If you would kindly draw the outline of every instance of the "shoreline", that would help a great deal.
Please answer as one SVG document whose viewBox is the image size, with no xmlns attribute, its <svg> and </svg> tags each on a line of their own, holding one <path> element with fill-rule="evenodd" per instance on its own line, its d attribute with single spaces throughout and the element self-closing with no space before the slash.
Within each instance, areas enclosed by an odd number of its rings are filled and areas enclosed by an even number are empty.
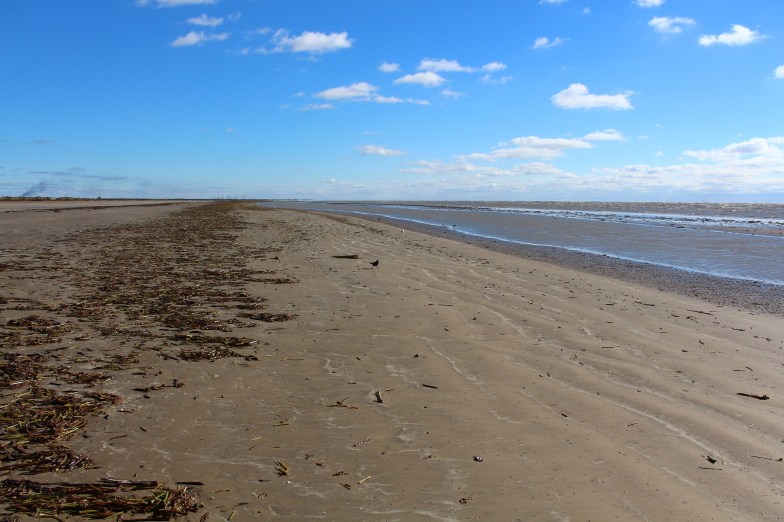
<svg viewBox="0 0 784 522">
<path fill-rule="evenodd" d="M 604 255 L 570 250 L 562 248 L 521 244 L 475 236 L 453 231 L 447 227 L 413 222 L 385 217 L 352 215 L 354 217 L 372 222 L 380 222 L 408 230 L 446 238 L 531 260 L 553 264 L 587 273 L 614 278 L 627 282 L 644 285 L 655 289 L 698 298 L 719 306 L 734 307 L 748 311 L 784 316 L 784 287 L 763 282 L 722 277 Z"/>
</svg>

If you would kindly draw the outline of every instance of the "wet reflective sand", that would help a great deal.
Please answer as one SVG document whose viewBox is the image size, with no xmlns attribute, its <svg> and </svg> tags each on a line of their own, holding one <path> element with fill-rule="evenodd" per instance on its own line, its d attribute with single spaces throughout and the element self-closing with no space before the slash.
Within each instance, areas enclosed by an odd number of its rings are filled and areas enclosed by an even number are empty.
<svg viewBox="0 0 784 522">
<path fill-rule="evenodd" d="M 387 204 L 347 203 L 339 204 L 289 203 L 275 205 L 318 210 L 326 210 L 401 219 L 424 224 L 447 227 L 454 231 L 484 238 L 537 246 L 554 247 L 724 277 L 784 285 L 784 268 L 780 261 L 784 256 L 784 205 L 635 204 L 557 203 L 501 203 L 465 202 L 404 204 L 399 202 Z"/>
</svg>

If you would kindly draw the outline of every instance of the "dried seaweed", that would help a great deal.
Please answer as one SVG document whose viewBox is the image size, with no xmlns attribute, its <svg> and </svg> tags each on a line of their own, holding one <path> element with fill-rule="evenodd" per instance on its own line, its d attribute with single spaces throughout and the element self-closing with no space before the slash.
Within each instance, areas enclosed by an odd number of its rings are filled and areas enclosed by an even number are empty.
<svg viewBox="0 0 784 522">
<path fill-rule="evenodd" d="M 7 360 L 0 361 L 0 387 L 5 388 L 14 387 L 36 381 L 44 370 L 42 366 L 33 362 L 30 357 L 20 356 L 9 358 L 10 354 L 6 354 Z"/>
<path fill-rule="evenodd" d="M 5 326 L 9 327 L 24 328 L 28 330 L 50 336 L 61 335 L 75 330 L 78 326 L 74 323 L 66 322 L 60 322 L 50 319 L 43 318 L 35 315 L 7 321 Z"/>
<path fill-rule="evenodd" d="M 191 361 L 213 361 L 221 358 L 234 357 L 245 357 L 244 355 L 227 348 L 215 347 L 204 349 L 181 349 L 177 356 L 181 359 Z"/>
<path fill-rule="evenodd" d="M 240 313 L 238 317 L 246 318 L 266 322 L 282 322 L 292 320 L 297 316 L 283 313 L 278 314 L 264 313 Z"/>
<path fill-rule="evenodd" d="M 37 474 L 47 472 L 65 472 L 92 466 L 93 462 L 88 456 L 81 454 L 61 445 L 53 445 L 33 451 L 27 451 L 19 446 L 0 447 L 0 456 L 3 462 L 10 464 L 3 465 L 0 470 L 5 471 L 13 470 L 25 475 Z"/>
<path fill-rule="evenodd" d="M 86 426 L 88 416 L 103 412 L 108 401 L 102 400 L 93 395 L 65 394 L 33 384 L 28 390 L 18 394 L 11 402 L 0 406 L 0 427 L 3 433 L 2 439 L 17 444 L 38 444 L 42 445 L 53 444 L 69 439 Z"/>
<path fill-rule="evenodd" d="M 91 388 L 111 378 L 111 374 L 99 371 L 78 371 L 64 363 L 84 363 L 97 370 L 119 369 L 140 363 L 141 349 L 154 350 L 166 358 L 163 348 L 177 347 L 180 360 L 211 361 L 225 357 L 243 357 L 247 360 L 258 360 L 255 356 L 238 353 L 237 349 L 257 344 L 256 340 L 230 335 L 205 335 L 202 331 L 231 332 L 234 328 L 255 325 L 238 319 L 242 317 L 268 322 L 293 320 L 294 316 L 285 314 L 241 314 L 262 309 L 265 300 L 244 290 L 247 283 L 290 284 L 298 281 L 274 270 L 257 270 L 247 267 L 248 259 L 265 259 L 282 250 L 278 247 L 248 248 L 236 242 L 245 225 L 233 202 L 194 206 L 159 219 L 135 224 L 90 229 L 57 239 L 57 247 L 2 252 L 2 278 L 48 278 L 76 290 L 64 303 L 57 293 L 34 300 L 2 298 L 0 302 L 16 310 L 29 310 L 26 316 L 0 322 L 0 348 L 8 352 L 0 360 L 0 389 L 7 392 L 0 406 L 0 457 L 4 471 L 25 474 L 65 471 L 91 466 L 90 458 L 61 445 L 84 430 L 88 420 L 123 399 L 113 394 L 82 389 L 62 393 L 50 387 L 68 384 Z M 10 511 L 42 516 L 60 514 L 100 518 L 132 513 L 161 521 L 196 510 L 198 505 L 189 491 L 168 489 L 155 482 L 105 482 L 81 484 L 46 484 L 8 479 L 0 484 L 0 501 Z M 62 342 L 66 338 L 68 345 L 55 347 L 38 357 L 9 352 Z M 140 498 L 130 493 L 133 489 L 150 489 L 150 494 Z M 75 349 L 75 355 L 60 360 L 59 350 Z M 80 347 L 78 343 L 91 339 L 95 345 Z"/>
<path fill-rule="evenodd" d="M 95 385 L 112 379 L 113 377 L 106 373 L 99 373 L 77 372 L 72 371 L 65 368 L 59 368 L 55 371 L 58 373 L 61 380 L 69 384 L 80 384 L 91 387 Z"/>
<path fill-rule="evenodd" d="M 11 333 L 7 332 L 0 332 L 0 348 L 9 349 L 14 349 L 20 347 L 42 346 L 42 345 L 61 342 L 61 338 L 44 335 L 40 335 L 35 333 L 23 335 L 23 334 L 16 332 Z"/>
<path fill-rule="evenodd" d="M 201 345 L 208 344 L 218 344 L 223 346 L 240 347 L 244 347 L 254 345 L 259 341 L 243 337 L 225 336 L 188 335 L 190 334 L 176 334 L 176 335 L 169 337 L 175 341 L 184 342 L 190 344 L 197 344 Z"/>
<path fill-rule="evenodd" d="M 170 520 L 174 517 L 197 511 L 200 505 L 192 491 L 187 488 L 170 489 L 154 481 L 113 481 L 106 479 L 93 483 L 61 483 L 47 484 L 24 480 L 6 479 L 0 483 L 0 500 L 7 502 L 9 511 L 34 515 L 49 513 L 76 515 L 92 519 L 101 519 L 125 514 L 148 515 L 150 520 Z M 149 490 L 149 494 L 143 496 L 131 494 L 135 491 Z"/>
<path fill-rule="evenodd" d="M 215 330 L 229 332 L 233 329 L 230 324 L 224 321 L 216 320 L 209 317 L 205 314 L 201 314 L 193 312 L 184 311 L 181 311 L 165 315 L 161 319 L 162 325 L 183 330 Z"/>
<path fill-rule="evenodd" d="M 282 277 L 278 278 L 264 278 L 252 279 L 250 281 L 263 283 L 268 284 L 287 284 L 298 283 L 297 279 L 290 277 Z"/>
</svg>

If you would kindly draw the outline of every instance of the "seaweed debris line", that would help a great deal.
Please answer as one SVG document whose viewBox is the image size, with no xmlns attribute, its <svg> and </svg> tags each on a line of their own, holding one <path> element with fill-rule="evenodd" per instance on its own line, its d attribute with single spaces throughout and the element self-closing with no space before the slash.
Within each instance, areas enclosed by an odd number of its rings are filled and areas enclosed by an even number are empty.
<svg viewBox="0 0 784 522">
<path fill-rule="evenodd" d="M 198 479 L 167 486 L 163 481 L 138 479 L 143 470 L 123 480 L 107 478 L 101 461 L 70 447 L 103 434 L 87 427 L 121 413 L 133 414 L 139 400 L 153 400 L 151 392 L 168 388 L 182 392 L 153 398 L 158 401 L 174 401 L 169 407 L 178 409 L 188 383 L 174 377 L 171 384 L 149 383 L 163 374 L 162 365 L 187 361 L 214 361 L 222 357 L 240 358 L 245 363 L 257 361 L 258 340 L 231 335 L 236 328 L 257 326 L 261 322 L 291 320 L 293 315 L 258 313 L 264 300 L 243 290 L 249 281 L 281 283 L 289 280 L 265 278 L 275 271 L 248 270 L 246 260 L 264 258 L 265 252 L 253 252 L 237 243 L 237 234 L 245 225 L 233 202 L 188 206 L 157 219 L 130 224 L 91 227 L 40 243 L 14 245 L 0 254 L 0 288 L 7 289 L 0 296 L 0 472 L 6 477 L 0 483 L 0 502 L 7 511 L 57 519 L 61 515 L 101 518 L 135 515 L 161 521 L 200 511 Z M 111 435 L 103 445 L 129 435 Z M 75 474 L 77 481 L 62 479 Z M 28 478 L 42 475 L 43 481 Z"/>
</svg>

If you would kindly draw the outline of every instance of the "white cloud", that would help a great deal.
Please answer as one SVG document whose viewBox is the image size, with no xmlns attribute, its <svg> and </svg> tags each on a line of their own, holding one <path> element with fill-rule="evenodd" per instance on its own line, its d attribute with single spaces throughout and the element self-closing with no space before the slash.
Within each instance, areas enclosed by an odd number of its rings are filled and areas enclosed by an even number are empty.
<svg viewBox="0 0 784 522">
<path fill-rule="evenodd" d="M 505 63 L 495 61 L 486 64 L 481 67 L 481 71 L 492 72 L 496 72 L 508 69 Z"/>
<path fill-rule="evenodd" d="M 375 95 L 372 99 L 373 102 L 385 104 L 407 103 L 419 105 L 430 105 L 430 102 L 426 100 L 410 98 L 403 99 L 395 96 L 389 96 Z"/>
<path fill-rule="evenodd" d="M 621 141 L 625 139 L 623 135 L 618 131 L 614 129 L 605 129 L 607 130 L 591 132 L 582 138 L 589 141 Z"/>
<path fill-rule="evenodd" d="M 601 178 L 586 178 L 585 182 L 590 183 L 595 186 L 603 185 L 608 188 L 614 186 L 621 190 L 660 189 L 681 190 L 705 193 L 745 194 L 784 191 L 784 136 L 779 137 L 755 138 L 742 142 L 731 144 L 719 149 L 685 151 L 684 155 L 697 159 L 701 163 L 685 163 L 656 167 L 645 165 L 630 165 L 615 169 L 595 169 L 595 173 L 601 175 Z"/>
<path fill-rule="evenodd" d="M 405 153 L 401 150 L 391 149 L 378 146 L 374 145 L 367 145 L 356 147 L 356 149 L 360 151 L 360 154 L 365 155 L 392 156 L 399 156 Z"/>
<path fill-rule="evenodd" d="M 451 163 L 421 160 L 410 163 L 409 167 L 400 170 L 404 172 L 432 176 L 450 176 L 449 180 L 445 180 L 448 186 L 455 183 L 450 178 L 459 175 L 468 175 L 472 177 L 463 179 L 459 182 L 466 188 L 471 188 L 485 178 L 532 176 L 560 176 L 567 173 L 550 164 L 541 162 L 522 163 L 508 168 L 499 167 L 494 165 L 477 165 L 468 161 L 459 161 Z"/>
<path fill-rule="evenodd" d="M 779 66 L 775 69 L 773 74 L 775 78 L 782 79 L 784 79 L 784 65 L 780 65 L 782 66 Z"/>
<path fill-rule="evenodd" d="M 404 99 L 392 96 L 385 96 L 378 94 L 378 88 L 375 86 L 366 82 L 358 82 L 349 85 L 332 88 L 316 93 L 313 97 L 333 101 L 347 101 L 370 102 L 385 104 L 407 103 L 419 105 L 430 105 L 430 101 L 411 98 Z"/>
<path fill-rule="evenodd" d="M 699 156 L 698 161 L 659 166 L 643 164 L 630 164 L 615 168 L 596 168 L 578 174 L 562 170 L 546 161 L 522 163 L 508 167 L 494 163 L 484 165 L 466 156 L 452 162 L 430 161 L 415 161 L 401 171 L 427 176 L 405 188 L 409 194 L 445 194 L 458 185 L 466 198 L 482 195 L 487 198 L 508 196 L 511 191 L 521 191 L 533 197 L 551 197 L 556 194 L 601 194 L 608 198 L 614 194 L 641 197 L 665 194 L 677 194 L 681 197 L 698 197 L 705 194 L 725 194 L 729 196 L 784 192 L 784 136 L 765 138 L 755 138 L 718 149 L 686 152 L 693 157 Z M 522 138 L 532 144 L 554 146 L 555 150 L 566 150 L 565 146 L 570 140 L 565 143 L 551 142 L 543 138 Z M 660 162 L 664 154 L 659 151 L 656 156 Z"/>
<path fill-rule="evenodd" d="M 507 142 L 501 143 L 489 153 L 475 153 L 460 157 L 461 159 L 493 161 L 503 159 L 513 159 L 530 158 L 550 160 L 561 156 L 569 149 L 588 149 L 593 147 L 586 139 L 574 138 L 541 138 L 537 136 L 529 136 L 515 138 Z"/>
<path fill-rule="evenodd" d="M 352 47 L 352 40 L 349 39 L 347 32 L 325 34 L 327 33 L 305 31 L 301 35 L 292 37 L 284 30 L 277 30 L 271 39 L 275 45 L 274 52 L 304 52 L 314 54 L 319 54 L 336 51 Z"/>
<path fill-rule="evenodd" d="M 638 6 L 646 8 L 655 7 L 659 7 L 665 3 L 665 0 L 636 0 L 635 2 Z"/>
<path fill-rule="evenodd" d="M 378 70 L 385 73 L 391 73 L 400 71 L 400 66 L 396 63 L 383 62 L 379 65 Z"/>
<path fill-rule="evenodd" d="M 416 84 L 428 87 L 436 87 L 442 85 L 445 81 L 445 79 L 433 71 L 427 71 L 406 75 L 394 81 L 393 84 Z"/>
<path fill-rule="evenodd" d="M 187 21 L 189 24 L 207 27 L 217 27 L 223 23 L 223 18 L 213 18 L 209 17 L 205 14 L 203 14 L 198 17 L 189 18 Z"/>
<path fill-rule="evenodd" d="M 685 156 L 693 157 L 701 161 L 724 162 L 741 159 L 745 156 L 756 156 L 777 157 L 784 161 L 784 151 L 778 147 L 784 144 L 784 137 L 772 137 L 770 138 L 753 138 L 749 140 L 728 145 L 720 149 L 702 150 L 688 150 L 684 152 Z"/>
<path fill-rule="evenodd" d="M 372 100 L 378 103 L 402 103 L 406 101 L 398 97 L 392 96 L 388 96 L 376 95 Z"/>
<path fill-rule="evenodd" d="M 215 4 L 215 0 L 157 0 L 157 5 L 160 7 L 174 7 L 190 5 L 210 5 Z M 144 1 L 138 3 L 141 5 L 146 5 L 150 2 Z"/>
<path fill-rule="evenodd" d="M 455 99 L 466 96 L 467 95 L 463 92 L 454 91 L 447 89 L 441 90 L 441 94 L 446 97 Z"/>
<path fill-rule="evenodd" d="M 583 84 L 576 83 L 571 85 L 566 89 L 557 93 L 551 97 L 553 104 L 560 108 L 571 109 L 583 109 L 606 108 L 616 110 L 628 110 L 634 108 L 628 98 L 631 93 L 627 93 L 611 95 L 606 94 L 598 95 L 589 93 L 589 89 Z"/>
<path fill-rule="evenodd" d="M 436 60 L 426 58 L 422 59 L 417 69 L 421 71 L 444 72 L 474 72 L 474 68 L 461 65 L 458 61 L 442 59 Z"/>
<path fill-rule="evenodd" d="M 187 34 L 179 37 L 170 43 L 170 47 L 181 47 L 198 45 L 210 41 L 222 41 L 228 39 L 229 35 L 228 33 L 213 34 L 208 34 L 201 32 L 192 31 Z"/>
<path fill-rule="evenodd" d="M 327 89 L 313 95 L 318 98 L 330 100 L 368 100 L 376 95 L 378 88 L 366 82 L 358 82 L 347 86 L 343 86 Z"/>
<path fill-rule="evenodd" d="M 569 0 L 540 0 L 539 4 L 559 4 L 567 2 Z"/>
<path fill-rule="evenodd" d="M 482 71 L 490 73 L 502 71 L 507 69 L 506 64 L 498 61 L 490 62 L 478 68 L 461 65 L 457 60 L 437 59 L 439 60 L 425 58 L 421 60 L 417 70 L 439 73 L 442 72 L 457 72 L 472 73 Z"/>
<path fill-rule="evenodd" d="M 735 165 L 726 163 L 696 162 L 657 166 L 642 164 L 632 164 L 614 168 L 598 168 L 578 173 L 562 170 L 546 161 L 523 162 L 507 167 L 496 164 L 480 164 L 468 161 L 414 161 L 400 171 L 420 176 L 412 180 L 388 180 L 381 192 L 370 187 L 348 187 L 344 183 L 332 193 L 334 198 L 345 198 L 347 192 L 355 188 L 357 199 L 410 199 L 413 193 L 423 199 L 508 199 L 510 194 L 521 194 L 528 198 L 546 199 L 556 197 L 641 198 L 674 196 L 683 199 L 701 199 L 707 194 L 723 194 L 728 198 L 735 198 L 747 194 L 758 195 L 784 192 L 784 159 L 753 157 L 744 164 Z"/>
<path fill-rule="evenodd" d="M 702 46 L 709 46 L 719 44 L 733 46 L 747 45 L 760 40 L 763 36 L 758 32 L 741 25 L 734 24 L 730 32 L 714 35 L 704 35 L 699 38 L 698 43 Z"/>
<path fill-rule="evenodd" d="M 492 84 L 503 84 L 507 83 L 513 79 L 513 76 L 509 75 L 499 77 L 495 77 L 490 74 L 486 74 L 480 79 L 483 83 Z"/>
<path fill-rule="evenodd" d="M 322 103 L 318 104 L 308 104 L 299 109 L 304 112 L 313 111 L 318 111 L 334 109 L 334 105 L 330 103 Z"/>
<path fill-rule="evenodd" d="M 648 23 L 656 32 L 664 34 L 674 34 L 681 33 L 684 25 L 693 25 L 696 23 L 693 19 L 684 17 L 653 17 Z"/>
<path fill-rule="evenodd" d="M 536 38 L 533 45 L 533 49 L 544 49 L 562 45 L 567 40 L 556 37 L 551 40 L 548 37 L 544 36 Z"/>
</svg>

